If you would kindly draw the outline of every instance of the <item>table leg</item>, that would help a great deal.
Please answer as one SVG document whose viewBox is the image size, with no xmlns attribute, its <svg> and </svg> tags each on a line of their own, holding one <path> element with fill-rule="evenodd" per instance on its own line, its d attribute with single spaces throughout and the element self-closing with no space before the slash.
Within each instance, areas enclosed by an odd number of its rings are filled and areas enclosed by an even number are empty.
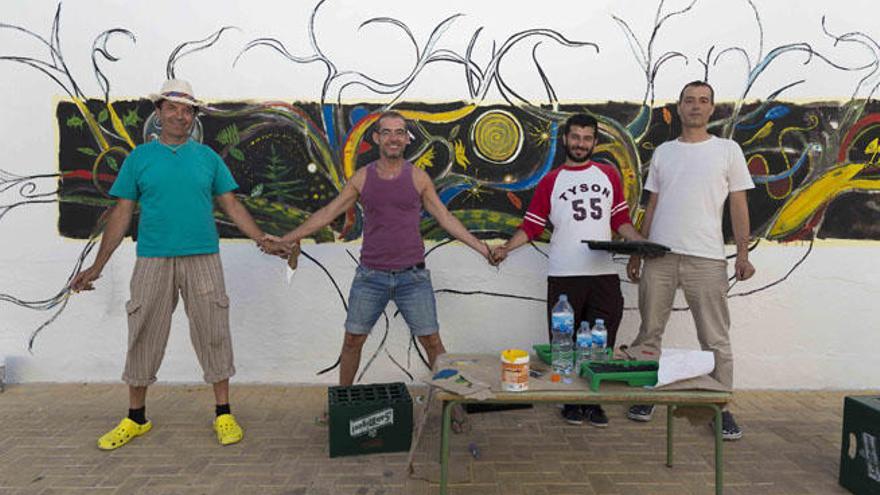
<svg viewBox="0 0 880 495">
<path fill-rule="evenodd" d="M 673 467 L 673 441 L 674 435 L 673 418 L 673 414 L 675 410 L 675 405 L 668 405 L 667 408 L 667 461 L 666 463 L 667 467 Z"/>
<path fill-rule="evenodd" d="M 712 407 L 715 413 L 714 430 L 715 428 L 715 479 L 716 495 L 721 495 L 723 492 L 723 470 L 722 447 L 723 443 L 722 430 L 722 411 L 720 407 L 713 404 Z"/>
<path fill-rule="evenodd" d="M 456 403 L 455 401 L 444 401 L 442 411 L 441 445 L 440 448 L 440 495 L 446 495 L 447 491 L 448 475 L 449 451 L 450 445 L 451 415 L 452 409 Z"/>
</svg>

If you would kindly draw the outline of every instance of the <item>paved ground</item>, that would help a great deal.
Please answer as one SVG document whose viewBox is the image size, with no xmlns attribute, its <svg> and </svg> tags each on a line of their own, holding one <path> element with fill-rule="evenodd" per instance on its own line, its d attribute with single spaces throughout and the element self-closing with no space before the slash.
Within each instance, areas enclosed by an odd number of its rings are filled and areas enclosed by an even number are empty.
<svg viewBox="0 0 880 495">
<path fill-rule="evenodd" d="M 246 430 L 244 442 L 223 448 L 216 444 L 210 427 L 213 411 L 210 389 L 203 386 L 157 386 L 150 390 L 147 415 L 155 422 L 153 431 L 115 452 L 100 452 L 95 446 L 96 438 L 118 421 L 125 410 L 127 392 L 121 385 L 13 385 L 0 395 L 0 494 L 270 494 L 301 495 L 345 494 L 368 495 L 429 494 L 438 493 L 439 407 L 435 406 L 416 456 L 416 475 L 407 476 L 405 453 L 329 459 L 326 427 L 316 420 L 326 407 L 325 387 L 236 386 L 233 390 L 233 410 Z M 658 410 L 652 423 L 640 424 L 625 420 L 623 406 L 607 407 L 612 425 L 603 430 L 587 426 L 573 427 L 560 422 L 556 407 L 544 405 L 532 409 L 471 415 L 472 431 L 452 438 L 451 494 L 621 494 L 713 494 L 713 442 L 708 426 L 676 418 L 676 467 L 665 467 L 665 410 Z M 747 435 L 741 441 L 725 443 L 725 494 L 822 494 L 847 493 L 837 485 L 844 392 L 738 392 L 734 410 Z M 470 442 L 480 447 L 479 460 L 468 452 Z"/>
</svg>

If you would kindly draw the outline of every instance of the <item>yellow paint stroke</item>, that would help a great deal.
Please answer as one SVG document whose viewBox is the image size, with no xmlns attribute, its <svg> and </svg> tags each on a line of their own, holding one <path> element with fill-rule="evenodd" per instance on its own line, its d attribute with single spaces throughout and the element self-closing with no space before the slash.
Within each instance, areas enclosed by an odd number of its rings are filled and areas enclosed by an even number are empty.
<svg viewBox="0 0 880 495">
<path fill-rule="evenodd" d="M 433 167 L 433 160 L 435 155 L 434 151 L 433 146 L 429 146 L 426 151 L 417 158 L 413 164 L 423 170 L 429 167 Z"/>
<path fill-rule="evenodd" d="M 87 122 L 89 128 L 98 143 L 98 144 L 102 151 L 106 151 L 109 147 L 108 143 L 103 135 L 103 134 L 97 121 L 88 109 L 84 102 L 77 98 L 73 98 L 74 102 Z"/>
<path fill-rule="evenodd" d="M 366 117 L 359 122 L 352 131 L 343 148 L 343 172 L 346 179 L 350 178 L 355 173 L 356 158 L 356 154 L 358 147 L 371 124 L 377 120 L 380 114 L 378 113 Z M 398 110 L 405 118 L 414 120 L 440 124 L 452 122 L 465 117 L 474 111 L 478 107 L 473 104 L 468 104 L 459 109 L 434 113 L 422 111 L 406 110 Z"/>
<path fill-rule="evenodd" d="M 780 210 L 767 235 L 768 239 L 780 239 L 795 233 L 823 206 L 829 203 L 842 193 L 854 191 L 880 191 L 880 178 L 860 179 L 852 179 L 863 170 L 872 166 L 866 163 L 856 163 L 842 166 L 826 173 L 803 189 L 796 191 Z"/>
<path fill-rule="evenodd" d="M 877 154 L 880 153 L 880 138 L 874 138 L 864 150 L 865 154 L 871 155 L 871 160 L 870 158 L 869 164 L 873 164 Z"/>
<path fill-rule="evenodd" d="M 751 144 L 756 141 L 761 140 L 770 135 L 773 129 L 774 125 L 773 121 L 769 121 L 762 127 L 750 138 L 746 141 L 742 143 L 742 146 L 747 146 Z"/>
<path fill-rule="evenodd" d="M 126 130 L 124 125 L 122 121 L 119 117 L 112 104 L 108 102 L 106 107 L 108 108 L 111 121 L 113 127 L 116 131 L 127 143 L 132 149 L 136 146 Z"/>
<path fill-rule="evenodd" d="M 466 155 L 466 148 L 461 140 L 456 140 L 454 144 L 454 150 L 456 163 L 462 167 L 462 168 L 466 169 L 470 162 Z"/>
</svg>

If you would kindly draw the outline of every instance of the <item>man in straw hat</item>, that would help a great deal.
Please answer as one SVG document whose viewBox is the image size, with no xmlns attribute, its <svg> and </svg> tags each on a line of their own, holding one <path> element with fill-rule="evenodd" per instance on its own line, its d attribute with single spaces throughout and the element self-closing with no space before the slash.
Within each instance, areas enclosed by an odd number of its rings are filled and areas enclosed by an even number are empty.
<svg viewBox="0 0 880 495">
<path fill-rule="evenodd" d="M 191 131 L 200 102 L 195 98 L 189 82 L 171 78 L 164 83 L 160 93 L 150 97 L 155 104 L 161 130 L 158 138 L 136 147 L 125 160 L 110 191 L 117 201 L 109 213 L 98 253 L 92 266 L 78 274 L 71 283 L 73 291 L 90 290 L 128 230 L 136 204 L 140 204 L 136 263 L 130 284 L 131 298 L 126 304 L 129 332 L 125 369 L 122 378 L 129 386 L 130 413 L 113 429 L 98 439 L 98 448 L 105 450 L 115 449 L 150 431 L 152 424 L 145 416 L 145 401 L 148 386 L 154 382 L 164 354 L 170 330 L 172 314 L 181 296 L 189 319 L 191 339 L 207 383 L 212 383 L 217 405 L 214 429 L 221 445 L 234 444 L 242 439 L 243 431 L 229 410 L 229 379 L 235 372 L 228 316 L 229 300 L 226 293 L 219 251 L 219 238 L 213 215 L 213 197 L 240 230 L 262 247 L 270 237 L 264 234 L 232 192 L 238 187 L 225 163 L 211 148 L 190 139 Z"/>
</svg>

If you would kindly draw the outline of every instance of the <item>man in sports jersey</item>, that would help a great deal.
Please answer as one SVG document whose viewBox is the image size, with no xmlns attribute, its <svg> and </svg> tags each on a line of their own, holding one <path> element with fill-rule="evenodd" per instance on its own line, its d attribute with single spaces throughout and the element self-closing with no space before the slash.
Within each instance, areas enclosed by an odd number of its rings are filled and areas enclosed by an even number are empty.
<svg viewBox="0 0 880 495">
<path fill-rule="evenodd" d="M 429 272 L 424 264 L 424 246 L 420 231 L 422 207 L 437 220 L 438 224 L 454 237 L 489 259 L 489 247 L 472 235 L 457 218 L 452 215 L 441 201 L 428 174 L 405 159 L 404 152 L 410 140 L 406 119 L 399 112 L 387 111 L 378 118 L 372 137 L 379 149 L 380 159 L 357 170 L 339 195 L 326 206 L 313 214 L 299 227 L 282 237 L 281 242 L 287 248 L 327 225 L 360 200 L 364 214 L 363 242 L 360 261 L 350 291 L 343 346 L 341 350 L 339 384 L 345 386 L 352 384 L 359 366 L 361 351 L 369 333 L 390 300 L 394 300 L 410 329 L 424 347 L 430 366 L 445 350 L 439 334 L 434 295 Z"/>
<path fill-rule="evenodd" d="M 729 198 L 731 223 L 736 245 L 734 275 L 737 280 L 746 280 L 756 272 L 749 259 L 748 247 L 750 231 L 746 190 L 754 188 L 742 150 L 735 141 L 715 137 L 706 130 L 714 108 L 714 90 L 702 80 L 686 84 L 681 92 L 677 109 L 683 129 L 678 139 L 661 144 L 654 152 L 645 188 L 650 194 L 640 230 L 650 240 L 670 247 L 672 251 L 661 258 L 646 259 L 641 275 L 641 258 L 632 256 L 627 267 L 628 276 L 639 283 L 640 330 L 631 347 L 659 356 L 663 334 L 672 309 L 676 290 L 680 287 L 690 308 L 701 347 L 714 353 L 715 365 L 712 376 L 728 388 L 733 388 L 733 359 L 729 337 L 730 321 L 727 302 L 728 280 L 722 225 L 724 201 Z M 730 412 L 722 411 L 722 433 L 725 440 L 738 440 L 743 434 Z M 628 418 L 637 421 L 649 421 L 653 413 L 653 405 L 635 405 L 628 412 Z"/>
<path fill-rule="evenodd" d="M 598 140 L 598 123 L 594 117 L 576 113 L 564 123 L 562 138 L 567 156 L 565 163 L 547 174 L 538 184 L 521 226 L 507 242 L 493 250 L 493 261 L 500 264 L 509 252 L 538 237 L 544 230 L 548 222 L 553 225 L 549 254 L 547 298 L 548 328 L 552 308 L 561 294 L 566 294 L 574 310 L 576 329 L 581 321 L 589 321 L 592 327 L 598 317 L 604 319 L 608 333 L 608 345 L 613 348 L 623 311 L 623 298 L 617 269 L 609 252 L 591 250 L 581 240 L 611 240 L 613 231 L 630 240 L 644 240 L 631 223 L 618 172 L 612 165 L 592 161 L 591 157 Z M 562 412 L 564 419 L 571 424 L 582 424 L 585 420 L 598 427 L 607 427 L 608 419 L 600 405 L 565 405 Z"/>
</svg>

